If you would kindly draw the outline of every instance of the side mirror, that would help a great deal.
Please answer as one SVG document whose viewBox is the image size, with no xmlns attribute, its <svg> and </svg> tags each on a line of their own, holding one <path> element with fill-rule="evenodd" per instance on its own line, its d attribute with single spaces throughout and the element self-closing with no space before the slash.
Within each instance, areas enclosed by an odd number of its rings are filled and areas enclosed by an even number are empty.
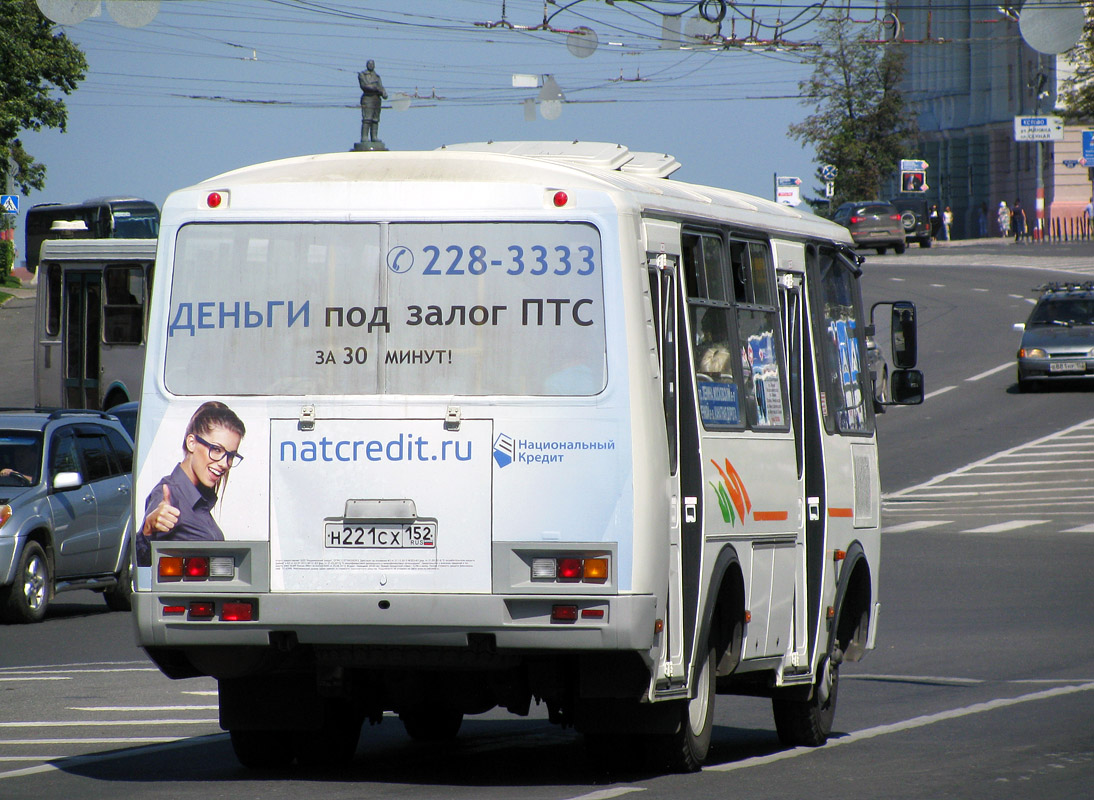
<svg viewBox="0 0 1094 800">
<path fill-rule="evenodd" d="M 914 405 L 921 404 L 924 399 L 923 373 L 916 369 L 901 369 L 893 372 L 890 379 L 890 389 L 891 403 L 895 405 Z"/>
<path fill-rule="evenodd" d="M 917 350 L 917 335 L 916 310 L 913 303 L 906 301 L 897 301 L 892 304 L 892 310 L 891 335 L 894 366 L 899 369 L 911 369 L 916 366 L 918 357 Z"/>
<path fill-rule="evenodd" d="M 53 489 L 58 491 L 76 488 L 80 487 L 83 483 L 82 477 L 79 472 L 60 472 L 54 477 L 53 484 Z"/>
</svg>

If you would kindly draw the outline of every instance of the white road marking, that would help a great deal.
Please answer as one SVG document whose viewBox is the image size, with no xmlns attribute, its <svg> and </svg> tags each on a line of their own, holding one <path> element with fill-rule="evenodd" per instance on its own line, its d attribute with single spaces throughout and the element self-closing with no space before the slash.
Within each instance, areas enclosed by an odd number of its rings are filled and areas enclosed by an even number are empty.
<svg viewBox="0 0 1094 800">
<path fill-rule="evenodd" d="M 101 712 L 135 712 L 208 711 L 218 711 L 219 705 L 198 705 L 190 706 L 170 705 L 168 706 L 104 706 L 82 707 L 67 707 L 71 711 L 90 712 L 94 713 Z"/>
<path fill-rule="evenodd" d="M 971 529 L 962 530 L 961 533 L 997 533 L 1010 531 L 1048 522 L 1050 520 L 1011 520 L 990 525 Z"/>
<path fill-rule="evenodd" d="M 626 794 L 641 791 L 646 791 L 645 787 L 616 787 L 609 789 L 601 790 L 571 798 L 568 800 L 606 800 Z"/>
<path fill-rule="evenodd" d="M 948 386 L 942 388 L 926 394 L 924 397 L 925 400 L 933 398 L 957 388 L 956 386 Z"/>
<path fill-rule="evenodd" d="M 33 728 L 42 727 L 46 728 L 67 727 L 122 726 L 168 725 L 219 724 L 219 719 L 152 719 L 148 720 L 79 720 L 57 721 L 34 721 L 0 722 L 0 728 Z M 0 740 L 1 745 L 6 740 Z"/>
<path fill-rule="evenodd" d="M 1011 698 L 1000 698 L 955 709 L 917 717 L 895 723 L 877 726 L 848 734 L 839 738 L 830 739 L 827 744 L 819 748 L 803 747 L 717 766 L 705 767 L 704 771 L 720 772 L 731 771 L 768 764 L 813 753 L 823 752 L 828 749 L 882 736 L 906 731 L 972 715 L 1030 702 L 1034 702 L 1072 694 L 1094 690 L 1094 681 L 1084 684 L 1053 688 Z"/>
<path fill-rule="evenodd" d="M 896 533 L 914 531 L 926 529 L 937 526 L 951 524 L 953 520 L 919 520 L 915 521 L 903 523 L 891 527 L 887 526 L 882 528 L 882 533 Z"/>
<path fill-rule="evenodd" d="M 964 379 L 968 382 L 977 381 L 995 374 L 1004 370 L 1015 368 L 1015 361 L 1009 361 L 989 370 L 974 376 Z"/>
</svg>

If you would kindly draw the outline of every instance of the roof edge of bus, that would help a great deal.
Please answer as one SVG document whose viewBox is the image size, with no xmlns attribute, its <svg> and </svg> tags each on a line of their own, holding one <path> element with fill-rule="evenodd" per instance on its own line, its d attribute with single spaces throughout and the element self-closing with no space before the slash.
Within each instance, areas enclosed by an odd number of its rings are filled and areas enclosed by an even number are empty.
<svg viewBox="0 0 1094 800">
<path fill-rule="evenodd" d="M 577 175 L 606 187 L 635 190 L 708 204 L 719 204 L 778 218 L 819 224 L 833 239 L 851 239 L 838 234 L 846 229 L 807 211 L 733 189 L 668 179 L 681 165 L 669 154 L 630 151 L 625 145 L 605 142 L 564 141 L 518 141 L 452 143 L 432 150 L 352 151 L 295 156 L 248 165 L 210 177 L 180 191 L 222 190 L 232 183 L 254 183 L 267 181 L 292 183 L 320 179 L 321 166 L 331 167 L 329 176 L 350 181 L 371 179 L 367 167 L 407 160 L 442 159 L 451 163 L 472 161 L 482 164 L 483 158 L 498 163 L 538 164 L 541 169 L 557 171 L 559 175 Z M 349 167 L 361 167 L 356 176 Z M 425 180 L 435 179 L 436 175 L 428 175 Z"/>
</svg>

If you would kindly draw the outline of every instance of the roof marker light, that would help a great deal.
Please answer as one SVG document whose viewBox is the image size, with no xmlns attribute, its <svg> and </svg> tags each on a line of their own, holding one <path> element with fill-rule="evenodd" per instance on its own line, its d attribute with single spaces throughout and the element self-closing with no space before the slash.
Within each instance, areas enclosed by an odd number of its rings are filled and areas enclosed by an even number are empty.
<svg viewBox="0 0 1094 800">
<path fill-rule="evenodd" d="M 217 208 L 222 204 L 223 196 L 218 192 L 210 192 L 207 197 L 206 201 L 209 208 Z"/>
<path fill-rule="evenodd" d="M 567 193 L 561 190 L 555 192 L 553 196 L 553 205 L 560 208 L 566 205 L 569 201 Z"/>
</svg>

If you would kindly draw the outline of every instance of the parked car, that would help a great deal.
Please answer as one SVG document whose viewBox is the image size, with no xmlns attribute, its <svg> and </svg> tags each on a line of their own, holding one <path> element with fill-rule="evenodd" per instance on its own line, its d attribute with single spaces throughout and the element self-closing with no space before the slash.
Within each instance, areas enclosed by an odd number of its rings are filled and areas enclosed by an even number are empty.
<svg viewBox="0 0 1094 800">
<path fill-rule="evenodd" d="M 900 220 L 908 243 L 915 242 L 921 247 L 930 247 L 932 243 L 932 236 L 928 204 L 926 200 L 920 197 L 897 197 L 889 201 L 900 213 Z"/>
<path fill-rule="evenodd" d="M 890 246 L 899 254 L 904 252 L 906 248 L 905 234 L 901 222 L 901 214 L 893 205 L 883 200 L 845 202 L 837 209 L 833 218 L 835 222 L 848 228 L 857 247 L 871 247 L 883 255 Z"/>
<path fill-rule="evenodd" d="M 133 444 L 119 420 L 103 412 L 75 410 L 0 410 L 0 620 L 12 622 L 36 622 L 43 619 L 57 591 L 90 589 L 102 592 L 109 607 L 114 610 L 130 609 L 132 474 Z"/>
<path fill-rule="evenodd" d="M 1019 389 L 1025 391 L 1057 381 L 1094 379 L 1094 282 L 1061 284 L 1055 283 L 1039 287 L 1042 293 L 1026 323 L 1014 325 L 1023 332 L 1017 356 L 1017 377 Z"/>
</svg>

